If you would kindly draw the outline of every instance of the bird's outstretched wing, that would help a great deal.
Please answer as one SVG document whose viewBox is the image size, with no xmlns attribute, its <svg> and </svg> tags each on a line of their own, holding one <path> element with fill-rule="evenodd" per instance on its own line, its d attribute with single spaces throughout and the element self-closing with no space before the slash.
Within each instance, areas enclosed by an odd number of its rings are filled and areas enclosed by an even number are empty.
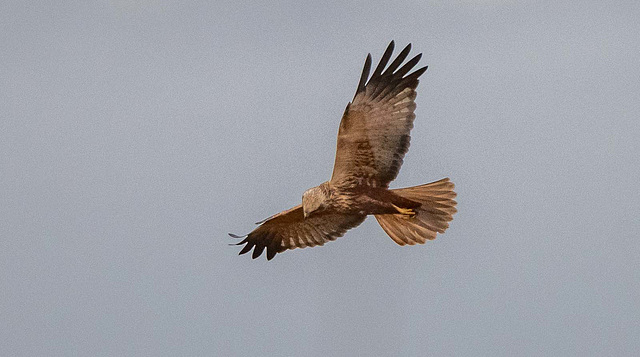
<svg viewBox="0 0 640 357">
<path fill-rule="evenodd" d="M 423 67 L 408 75 L 421 58 L 421 54 L 416 55 L 404 65 L 400 66 L 407 57 L 411 48 L 410 44 L 404 48 L 393 62 L 387 67 L 394 48 L 393 40 L 387 48 L 370 78 L 369 73 L 371 66 L 371 55 L 367 56 L 362 74 L 353 101 L 348 104 L 341 121 L 338 134 L 336 156 L 331 183 L 353 182 L 362 185 L 385 187 L 396 177 L 403 162 L 404 155 L 408 151 L 410 139 L 410 131 L 413 127 L 416 91 L 419 77 L 426 71 L 427 67 Z"/>
<path fill-rule="evenodd" d="M 267 219 L 257 228 L 246 236 L 238 236 L 230 234 L 233 238 L 245 238 L 236 245 L 246 244 L 239 254 L 245 254 L 253 249 L 252 258 L 258 258 L 266 248 L 267 252 L 267 259 L 271 260 L 276 254 L 289 249 L 301 248 L 322 245 L 328 241 L 332 241 L 343 235 L 346 231 L 359 225 L 364 221 L 367 215 L 335 213 L 329 211 L 319 213 L 304 219 L 302 206 L 300 205 L 277 214 Z"/>
</svg>

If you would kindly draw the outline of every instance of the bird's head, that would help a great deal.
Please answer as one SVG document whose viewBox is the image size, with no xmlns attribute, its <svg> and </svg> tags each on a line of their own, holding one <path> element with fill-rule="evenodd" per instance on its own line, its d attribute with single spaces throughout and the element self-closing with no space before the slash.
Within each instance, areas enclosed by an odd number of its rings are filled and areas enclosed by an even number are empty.
<svg viewBox="0 0 640 357">
<path fill-rule="evenodd" d="M 326 207 L 326 202 L 328 198 L 328 193 L 326 187 L 321 185 L 309 189 L 304 192 L 302 198 L 302 202 L 304 217 L 305 219 L 314 213 L 321 211 Z"/>
</svg>

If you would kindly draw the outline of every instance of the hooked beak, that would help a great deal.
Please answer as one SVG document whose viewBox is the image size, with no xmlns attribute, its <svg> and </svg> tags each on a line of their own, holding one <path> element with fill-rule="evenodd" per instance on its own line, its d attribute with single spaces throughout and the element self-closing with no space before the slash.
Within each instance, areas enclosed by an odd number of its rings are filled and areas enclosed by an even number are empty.
<svg viewBox="0 0 640 357">
<path fill-rule="evenodd" d="M 309 215 L 309 214 L 308 212 L 303 210 L 303 216 L 305 220 Z"/>
</svg>

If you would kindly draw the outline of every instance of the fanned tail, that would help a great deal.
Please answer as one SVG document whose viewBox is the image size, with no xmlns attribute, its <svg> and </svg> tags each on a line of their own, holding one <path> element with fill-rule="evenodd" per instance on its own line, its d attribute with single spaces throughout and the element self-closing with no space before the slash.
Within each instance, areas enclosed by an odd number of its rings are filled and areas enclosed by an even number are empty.
<svg viewBox="0 0 640 357">
<path fill-rule="evenodd" d="M 454 199 L 457 195 L 453 190 L 455 186 L 447 177 L 438 181 L 418 186 L 392 190 L 395 194 L 422 204 L 416 210 L 416 215 L 410 218 L 402 214 L 392 214 L 374 215 L 378 222 L 385 232 L 399 245 L 405 245 L 424 244 L 426 240 L 434 240 L 437 233 L 442 233 L 449 227 L 449 223 L 457 211 L 455 207 L 457 203 Z"/>
</svg>

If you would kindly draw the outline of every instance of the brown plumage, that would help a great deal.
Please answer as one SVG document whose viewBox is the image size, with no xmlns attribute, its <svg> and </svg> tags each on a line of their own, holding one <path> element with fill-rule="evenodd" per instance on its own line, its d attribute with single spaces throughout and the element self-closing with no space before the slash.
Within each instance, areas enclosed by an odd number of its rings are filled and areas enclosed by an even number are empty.
<svg viewBox="0 0 640 357">
<path fill-rule="evenodd" d="M 427 240 L 435 239 L 437 233 L 444 233 L 456 210 L 454 184 L 447 178 L 424 185 L 400 189 L 388 189 L 389 183 L 396 178 L 409 147 L 410 134 L 415 116 L 415 102 L 418 79 L 426 70 L 426 66 L 409 73 L 421 59 L 420 53 L 401 66 L 411 50 L 411 45 L 406 46 L 392 63 L 387 66 L 395 46 L 393 40 L 387 48 L 370 78 L 371 55 L 367 56 L 362 74 L 353 101 L 347 105 L 339 127 L 335 162 L 332 176 L 330 180 L 303 193 L 302 204 L 260 222 L 260 226 L 246 236 L 229 235 L 235 238 L 245 238 L 236 245 L 244 245 L 239 254 L 245 254 L 253 249 L 252 258 L 260 256 L 266 248 L 268 261 L 284 250 L 320 245 L 342 236 L 348 230 L 361 224 L 368 215 L 373 214 L 386 233 L 399 245 L 423 244 Z"/>
</svg>

